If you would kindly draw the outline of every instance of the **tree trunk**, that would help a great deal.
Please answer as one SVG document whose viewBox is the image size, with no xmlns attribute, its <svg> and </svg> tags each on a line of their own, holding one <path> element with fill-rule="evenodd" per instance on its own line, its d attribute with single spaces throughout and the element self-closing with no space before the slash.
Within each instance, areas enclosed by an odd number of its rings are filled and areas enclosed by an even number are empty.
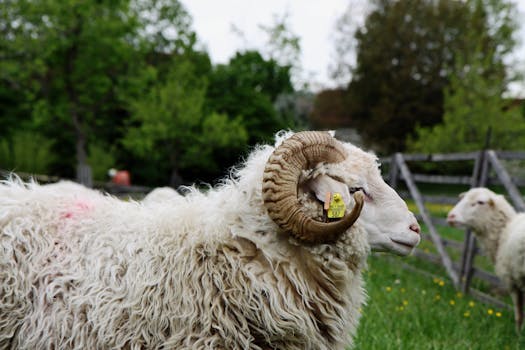
<svg viewBox="0 0 525 350">
<path fill-rule="evenodd" d="M 82 21 L 80 17 L 77 17 L 77 22 L 72 30 L 71 41 L 71 45 L 66 52 L 65 77 L 65 86 L 69 102 L 70 113 L 75 131 L 76 143 L 76 149 L 77 167 L 76 172 L 77 181 L 89 187 L 92 187 L 92 181 L 91 170 L 87 162 L 86 143 L 87 145 L 86 135 L 84 131 L 84 121 L 79 112 L 80 108 L 80 105 L 74 83 L 71 78 L 74 74 L 75 63 L 78 51 L 77 40 L 81 32 L 82 26 Z"/>
<path fill-rule="evenodd" d="M 177 169 L 173 169 L 170 177 L 170 181 L 169 183 L 170 187 L 177 188 L 182 185 L 184 184 L 183 178 L 180 175 Z"/>
</svg>

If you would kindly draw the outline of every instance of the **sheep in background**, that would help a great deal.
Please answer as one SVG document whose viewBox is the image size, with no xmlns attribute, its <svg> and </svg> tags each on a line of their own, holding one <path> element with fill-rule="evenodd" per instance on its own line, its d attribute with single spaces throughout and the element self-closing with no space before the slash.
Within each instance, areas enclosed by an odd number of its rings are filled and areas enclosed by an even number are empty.
<svg viewBox="0 0 525 350">
<path fill-rule="evenodd" d="M 171 187 L 158 187 L 149 192 L 143 199 L 142 202 L 146 204 L 162 203 L 169 202 L 173 204 L 179 203 L 184 200 L 184 197 Z"/>
<path fill-rule="evenodd" d="M 515 319 L 517 330 L 520 331 L 523 321 L 523 300 L 525 289 L 525 214 L 516 212 L 503 196 L 497 194 L 486 188 L 474 188 L 461 195 L 460 200 L 448 214 L 447 221 L 452 226 L 470 228 L 478 239 L 482 248 L 495 265 L 495 273 L 503 282 L 510 292 L 514 306 Z"/>
<path fill-rule="evenodd" d="M 341 143 L 325 132 L 279 133 L 275 147 L 261 146 L 253 151 L 245 163 L 220 185 L 205 192 L 191 188 L 184 203 L 175 207 L 168 205 L 152 207 L 131 201 L 122 201 L 110 196 L 78 196 L 69 192 L 51 191 L 44 186 L 8 181 L 0 185 L 0 349 L 140 349 L 342 349 L 351 344 L 366 297 L 361 273 L 370 248 L 406 255 L 420 242 L 419 226 L 401 198 L 381 178 L 376 157 L 346 143 Z M 327 192 L 339 192 L 346 202 L 348 214 L 339 220 L 325 223 L 312 219 Z"/>
</svg>

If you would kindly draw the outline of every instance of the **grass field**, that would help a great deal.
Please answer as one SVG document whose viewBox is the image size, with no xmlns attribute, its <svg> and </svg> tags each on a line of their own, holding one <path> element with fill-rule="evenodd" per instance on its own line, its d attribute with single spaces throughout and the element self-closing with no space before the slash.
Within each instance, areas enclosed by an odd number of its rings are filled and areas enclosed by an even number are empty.
<svg viewBox="0 0 525 350">
<path fill-rule="evenodd" d="M 403 268 L 402 264 L 408 261 L 411 265 L 417 263 L 417 259 L 413 257 L 403 258 L 380 254 L 369 257 L 369 268 L 365 274 L 369 299 L 368 305 L 362 310 L 363 316 L 359 327 L 354 349 L 404 349 L 459 349 L 491 349 L 506 350 L 525 349 L 525 330 L 519 336 L 515 331 L 512 310 L 495 308 L 477 301 L 456 291 L 450 282 L 445 278 L 429 277 Z"/>
</svg>

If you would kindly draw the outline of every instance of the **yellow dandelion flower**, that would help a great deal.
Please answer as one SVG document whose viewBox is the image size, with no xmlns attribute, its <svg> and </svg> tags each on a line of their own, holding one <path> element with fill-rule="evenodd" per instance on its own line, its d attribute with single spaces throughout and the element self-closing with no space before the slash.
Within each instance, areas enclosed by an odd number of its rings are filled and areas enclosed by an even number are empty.
<svg viewBox="0 0 525 350">
<path fill-rule="evenodd" d="M 436 295 L 435 298 L 435 300 L 440 300 L 441 299 L 440 295 Z"/>
<path fill-rule="evenodd" d="M 450 305 L 454 306 L 455 304 L 455 300 L 451 300 L 449 301 Z"/>
<path fill-rule="evenodd" d="M 439 286 L 444 286 L 445 284 L 445 282 L 441 280 L 439 282 Z"/>
<path fill-rule="evenodd" d="M 393 289 L 389 286 L 388 286 L 385 288 L 387 292 L 393 291 L 391 290 Z"/>
<path fill-rule="evenodd" d="M 457 292 L 456 295 L 458 298 L 462 298 L 463 296 L 464 295 L 460 292 Z"/>
<path fill-rule="evenodd" d="M 470 317 L 470 311 L 465 311 L 467 312 L 464 312 L 463 316 L 466 317 Z"/>
<path fill-rule="evenodd" d="M 502 313 L 500 312 L 496 312 L 495 316 L 496 314 L 496 317 L 501 317 L 502 315 Z"/>
<path fill-rule="evenodd" d="M 471 307 L 474 307 L 475 305 L 476 304 L 472 301 L 471 301 L 467 304 Z"/>
<path fill-rule="evenodd" d="M 491 309 L 488 309 L 487 311 L 488 315 L 491 315 L 495 312 Z"/>
<path fill-rule="evenodd" d="M 407 300 L 403 300 L 403 305 L 406 306 L 408 305 L 408 301 Z"/>
<path fill-rule="evenodd" d="M 438 282 L 439 284 L 439 279 L 435 277 L 433 278 L 433 282 L 437 284 Z"/>
</svg>

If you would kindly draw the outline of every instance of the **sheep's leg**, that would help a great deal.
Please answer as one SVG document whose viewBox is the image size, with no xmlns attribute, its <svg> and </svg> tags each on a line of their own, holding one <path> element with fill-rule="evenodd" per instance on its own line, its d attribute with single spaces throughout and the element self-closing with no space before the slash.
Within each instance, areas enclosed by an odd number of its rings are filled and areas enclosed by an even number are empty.
<svg viewBox="0 0 525 350">
<path fill-rule="evenodd" d="M 512 288 L 511 292 L 511 296 L 513 301 L 514 307 L 515 322 L 516 326 L 516 330 L 519 334 L 521 327 L 523 323 L 523 292 L 521 291 L 517 288 Z"/>
</svg>

